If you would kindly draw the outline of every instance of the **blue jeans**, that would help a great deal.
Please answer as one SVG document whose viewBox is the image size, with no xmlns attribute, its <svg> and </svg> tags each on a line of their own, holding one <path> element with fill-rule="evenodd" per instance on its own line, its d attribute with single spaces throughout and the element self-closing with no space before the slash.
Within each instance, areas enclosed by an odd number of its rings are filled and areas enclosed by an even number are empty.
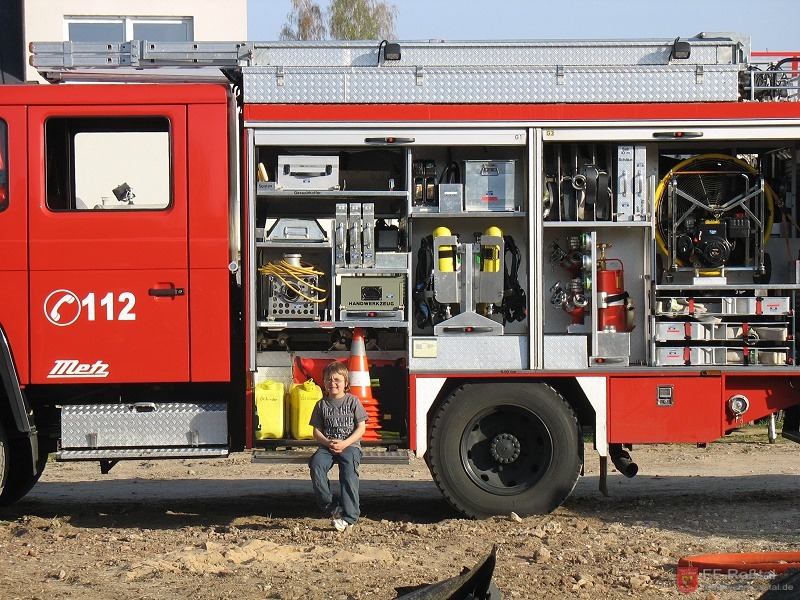
<svg viewBox="0 0 800 600">
<path fill-rule="evenodd" d="M 330 489 L 328 474 L 334 463 L 338 464 L 341 499 L 342 517 L 348 524 L 355 524 L 358 520 L 360 514 L 359 499 L 359 480 L 358 469 L 362 455 L 361 449 L 357 446 L 349 446 L 340 454 L 334 454 L 328 448 L 321 446 L 316 450 L 309 463 L 311 477 L 317 504 L 326 514 L 331 514 L 338 504 L 334 499 Z"/>
</svg>

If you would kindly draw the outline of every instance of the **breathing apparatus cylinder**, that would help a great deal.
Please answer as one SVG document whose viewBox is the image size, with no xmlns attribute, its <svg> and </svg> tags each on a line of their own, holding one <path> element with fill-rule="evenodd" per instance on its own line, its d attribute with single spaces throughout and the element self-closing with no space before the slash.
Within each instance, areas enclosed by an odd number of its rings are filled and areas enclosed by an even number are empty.
<svg viewBox="0 0 800 600">
<path fill-rule="evenodd" d="M 434 243 L 434 250 L 436 254 L 436 258 L 439 272 L 451 272 L 455 271 L 455 247 L 450 245 L 437 247 Z M 445 237 L 453 235 L 447 227 L 441 226 L 433 229 L 432 236 L 434 240 L 438 237 Z"/>
<path fill-rule="evenodd" d="M 488 272 L 499 272 L 501 268 L 500 246 L 496 245 L 481 245 L 481 271 Z M 501 229 L 491 225 L 484 233 L 485 236 L 503 237 L 503 233 Z"/>
</svg>

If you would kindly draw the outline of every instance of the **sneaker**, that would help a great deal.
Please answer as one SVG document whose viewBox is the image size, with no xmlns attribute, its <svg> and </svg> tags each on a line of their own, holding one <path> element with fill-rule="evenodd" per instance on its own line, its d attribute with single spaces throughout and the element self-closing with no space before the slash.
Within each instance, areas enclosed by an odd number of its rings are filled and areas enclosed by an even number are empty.
<svg viewBox="0 0 800 600">
<path fill-rule="evenodd" d="M 343 532 L 353 527 L 353 525 L 340 518 L 333 518 L 332 521 L 333 525 L 338 532 Z"/>
</svg>

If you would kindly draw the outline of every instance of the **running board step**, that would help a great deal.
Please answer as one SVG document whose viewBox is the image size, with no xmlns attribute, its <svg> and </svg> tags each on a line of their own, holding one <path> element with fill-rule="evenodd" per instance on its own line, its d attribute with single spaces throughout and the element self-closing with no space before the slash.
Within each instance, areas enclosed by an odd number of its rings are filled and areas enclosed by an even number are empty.
<svg viewBox="0 0 800 600">
<path fill-rule="evenodd" d="M 298 450 L 263 450 L 259 449 L 253 451 L 252 462 L 269 462 L 283 464 L 308 463 L 315 450 L 310 448 Z M 411 462 L 412 454 L 410 450 L 386 450 L 379 448 L 362 448 L 363 455 L 360 464 L 407 464 Z"/>
<path fill-rule="evenodd" d="M 56 453 L 56 461 L 91 461 L 95 460 L 108 461 L 143 459 L 147 460 L 181 458 L 210 458 L 225 457 L 229 455 L 229 448 L 225 446 L 217 447 L 185 447 L 163 448 L 128 448 L 106 449 L 77 449 L 63 450 Z"/>
</svg>

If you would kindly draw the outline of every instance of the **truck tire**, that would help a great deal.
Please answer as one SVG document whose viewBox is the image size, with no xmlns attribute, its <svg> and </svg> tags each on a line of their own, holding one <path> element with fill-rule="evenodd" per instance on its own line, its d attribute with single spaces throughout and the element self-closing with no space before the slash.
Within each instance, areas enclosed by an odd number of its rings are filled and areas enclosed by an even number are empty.
<svg viewBox="0 0 800 600">
<path fill-rule="evenodd" d="M 0 506 L 8 506 L 19 500 L 27 494 L 39 480 L 47 462 L 48 456 L 47 452 L 40 447 L 38 460 L 36 466 L 36 474 L 33 473 L 33 468 L 30 448 L 29 444 L 20 444 L 18 448 L 9 445 L 9 451 L 5 453 L 6 475 L 5 484 L 0 492 Z"/>
<path fill-rule="evenodd" d="M 582 466 L 579 448 L 582 440 L 577 419 L 571 408 L 553 388 L 543 383 L 485 383 L 464 385 L 446 398 L 433 417 L 429 442 L 429 467 L 434 480 L 446 499 L 462 514 L 471 518 L 481 518 L 514 512 L 520 516 L 550 513 L 572 493 Z"/>
<path fill-rule="evenodd" d="M 5 430 L 4 426 L 0 422 L 0 498 L 5 491 L 5 487 L 7 484 L 7 477 L 9 470 L 11 450 Z"/>
</svg>

